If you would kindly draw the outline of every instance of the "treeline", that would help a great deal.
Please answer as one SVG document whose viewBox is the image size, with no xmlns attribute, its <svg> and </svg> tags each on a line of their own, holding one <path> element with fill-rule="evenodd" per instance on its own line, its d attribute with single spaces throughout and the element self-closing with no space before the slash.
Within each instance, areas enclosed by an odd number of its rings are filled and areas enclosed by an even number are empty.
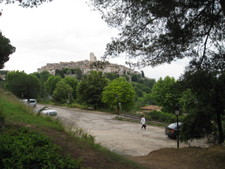
<svg viewBox="0 0 225 169">
<path fill-rule="evenodd" d="M 65 103 L 70 105 L 77 103 L 96 109 L 110 109 L 116 111 L 120 109 L 125 111 L 137 109 L 148 104 L 153 103 L 149 96 L 152 88 L 155 83 L 154 79 L 145 78 L 143 74 L 131 74 L 119 76 L 119 74 L 115 73 L 105 73 L 94 71 L 92 71 L 87 74 L 83 74 L 81 70 L 77 69 L 70 69 L 66 68 L 62 70 L 56 70 L 55 75 L 51 75 L 48 71 L 38 72 L 30 74 L 26 74 L 25 72 L 17 71 L 8 72 L 5 77 L 5 81 L 0 85 L 14 94 L 19 98 L 36 98 L 40 101 L 51 101 L 56 103 L 65 104 Z"/>
</svg>

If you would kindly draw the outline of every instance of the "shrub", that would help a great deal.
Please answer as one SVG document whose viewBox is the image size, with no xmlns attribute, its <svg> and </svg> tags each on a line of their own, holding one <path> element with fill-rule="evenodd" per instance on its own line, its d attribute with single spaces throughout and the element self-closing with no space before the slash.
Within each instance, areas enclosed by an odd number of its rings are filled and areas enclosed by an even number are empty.
<svg viewBox="0 0 225 169">
<path fill-rule="evenodd" d="M 14 131 L 12 131 L 1 135 L 0 140 L 0 168 L 10 168 L 25 169 L 32 168 L 39 169 L 43 168 L 60 169 L 66 169 L 64 168 L 71 169 L 80 168 L 80 162 L 71 158 L 68 156 L 63 156 L 61 149 L 56 145 L 51 142 L 48 137 L 35 132 L 30 131 L 25 128 L 21 128 Z"/>
<path fill-rule="evenodd" d="M 163 122 L 171 123 L 176 122 L 176 115 L 174 114 L 164 112 L 160 111 L 151 111 L 153 112 L 149 112 L 146 114 L 147 118 L 151 119 L 152 120 Z M 179 121 L 183 121 L 184 118 L 181 114 L 179 117 Z"/>
</svg>

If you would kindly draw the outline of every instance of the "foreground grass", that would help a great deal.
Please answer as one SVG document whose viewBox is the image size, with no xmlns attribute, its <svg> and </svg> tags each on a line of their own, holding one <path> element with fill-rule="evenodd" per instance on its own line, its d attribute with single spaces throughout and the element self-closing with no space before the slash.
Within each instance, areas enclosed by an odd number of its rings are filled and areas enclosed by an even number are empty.
<svg viewBox="0 0 225 169">
<path fill-rule="evenodd" d="M 54 144 L 59 146 L 63 150 L 62 155 L 69 155 L 76 160 L 80 161 L 82 168 L 110 168 L 114 169 L 119 168 L 123 169 L 128 168 L 134 169 L 143 168 L 143 167 L 133 161 L 129 160 L 125 157 L 112 152 L 98 144 L 95 144 L 94 138 L 86 133 L 82 129 L 72 130 L 66 130 L 62 124 L 56 119 L 44 116 L 37 115 L 28 107 L 22 103 L 14 96 L 8 92 L 0 89 L 0 113 L 2 113 L 5 118 L 6 127 L 3 129 L 0 136 L 2 137 L 2 134 L 16 132 L 22 128 L 27 127 L 33 134 L 32 130 L 41 134 L 43 134 L 51 140 Z M 18 166 L 14 166 L 13 168 L 18 168 Z"/>
</svg>

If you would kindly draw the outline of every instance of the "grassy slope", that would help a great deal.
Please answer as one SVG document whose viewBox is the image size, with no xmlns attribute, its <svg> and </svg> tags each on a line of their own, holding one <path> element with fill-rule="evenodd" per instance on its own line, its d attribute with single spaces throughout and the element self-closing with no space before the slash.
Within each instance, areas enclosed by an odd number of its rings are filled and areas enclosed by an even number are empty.
<svg viewBox="0 0 225 169">
<path fill-rule="evenodd" d="M 81 159 L 83 168 L 110 168 L 114 169 L 119 168 L 123 169 L 132 168 L 144 168 L 139 165 L 131 161 L 124 157 L 114 153 L 101 146 L 102 145 L 95 144 L 92 137 L 82 132 L 82 130 L 78 130 L 79 132 L 72 133 L 65 130 L 61 123 L 49 117 L 39 116 L 33 113 L 31 109 L 25 105 L 21 103 L 18 99 L 11 94 L 0 89 L 0 111 L 4 114 L 6 122 L 6 126 L 4 130 L 10 129 L 10 130 L 14 129 L 15 130 L 23 126 L 25 126 L 33 130 L 41 132 L 50 137 L 53 142 L 63 148 L 65 154 L 70 154 L 73 158 L 77 159 Z"/>
</svg>

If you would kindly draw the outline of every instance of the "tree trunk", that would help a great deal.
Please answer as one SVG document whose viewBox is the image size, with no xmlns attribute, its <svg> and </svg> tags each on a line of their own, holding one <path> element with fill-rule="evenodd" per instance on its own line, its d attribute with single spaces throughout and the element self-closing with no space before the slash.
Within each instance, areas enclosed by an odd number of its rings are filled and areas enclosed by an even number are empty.
<svg viewBox="0 0 225 169">
<path fill-rule="evenodd" d="M 225 0 L 220 0 L 220 2 L 224 16 L 225 18 Z"/>
<path fill-rule="evenodd" d="M 219 133 L 219 138 L 218 143 L 220 144 L 224 142 L 224 134 L 222 126 L 221 117 L 221 113 L 222 115 L 223 109 L 221 112 L 221 108 L 220 110 L 217 110 L 217 122 Z"/>
<path fill-rule="evenodd" d="M 218 144 L 220 144 L 224 142 L 224 134 L 222 124 L 221 115 L 223 114 L 224 110 L 225 106 L 224 108 L 224 103 L 222 98 L 224 97 L 223 94 L 225 92 L 220 92 L 224 90 L 224 86 L 220 84 L 218 79 L 215 86 L 215 103 L 214 107 L 215 105 L 216 114 L 218 129 L 219 133 Z"/>
</svg>

